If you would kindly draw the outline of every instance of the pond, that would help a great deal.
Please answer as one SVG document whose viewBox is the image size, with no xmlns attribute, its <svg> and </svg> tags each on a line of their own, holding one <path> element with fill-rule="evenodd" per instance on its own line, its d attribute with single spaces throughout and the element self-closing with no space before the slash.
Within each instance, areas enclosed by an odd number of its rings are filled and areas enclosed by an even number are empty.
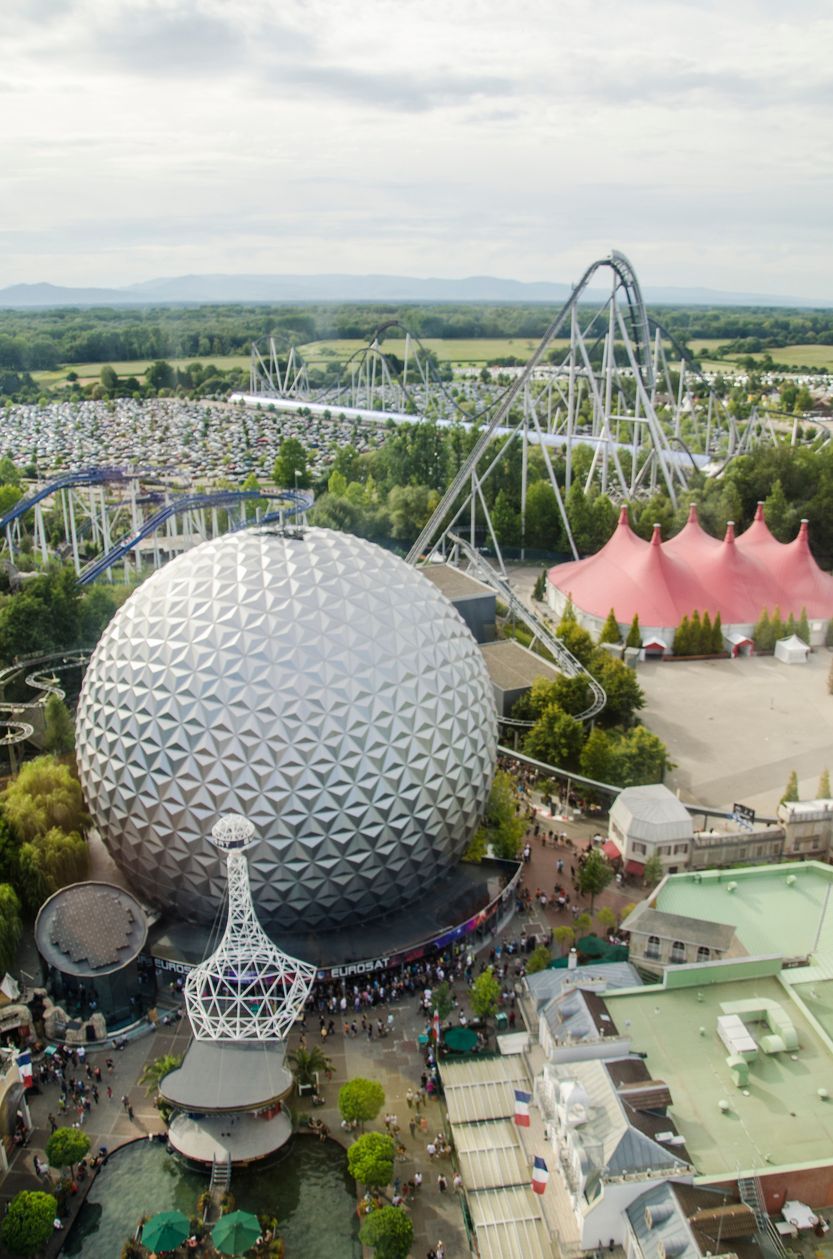
<svg viewBox="0 0 833 1259">
<path fill-rule="evenodd" d="M 298 1136 L 278 1163 L 233 1172 L 231 1188 L 238 1208 L 256 1213 L 266 1212 L 279 1218 L 279 1234 L 286 1244 L 286 1259 L 361 1259 L 354 1184 L 348 1174 L 346 1154 L 336 1143 Z M 207 1186 L 207 1178 L 183 1166 L 162 1144 L 140 1141 L 113 1153 L 100 1172 L 64 1245 L 63 1254 L 88 1259 L 117 1259 L 124 1241 L 132 1235 L 142 1215 L 176 1208 L 189 1217 L 194 1213 L 197 1195 Z"/>
</svg>

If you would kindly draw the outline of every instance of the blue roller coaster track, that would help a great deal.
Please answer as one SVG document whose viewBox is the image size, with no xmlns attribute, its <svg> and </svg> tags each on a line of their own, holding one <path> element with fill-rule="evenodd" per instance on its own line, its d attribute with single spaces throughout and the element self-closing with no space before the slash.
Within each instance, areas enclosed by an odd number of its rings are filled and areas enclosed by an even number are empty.
<svg viewBox="0 0 833 1259">
<path fill-rule="evenodd" d="M 279 508 L 237 528 L 283 520 L 304 514 L 312 505 L 312 495 L 299 490 L 232 490 L 224 489 L 180 496 L 165 503 L 138 527 L 116 542 L 107 552 L 88 563 L 79 574 L 79 585 L 85 586 L 95 580 L 173 517 L 191 510 L 229 508 L 248 501 L 263 500 L 284 504 Z M 9 528 L 41 502 L 60 491 L 116 483 L 124 484 L 142 477 L 158 477 L 172 469 L 153 469 L 131 470 L 113 467 L 95 467 L 65 473 L 22 498 L 0 518 L 0 533 Z M 161 494 L 144 494 L 138 501 L 148 502 L 159 501 Z"/>
<path fill-rule="evenodd" d="M 231 491 L 225 490 L 184 496 L 167 503 L 151 516 L 137 529 L 132 531 L 113 545 L 108 552 L 87 564 L 79 574 L 78 585 L 85 586 L 100 577 L 105 571 L 124 557 L 172 517 L 190 510 L 228 508 L 245 501 L 262 500 L 278 500 L 287 504 L 284 508 L 269 513 L 238 528 L 286 519 L 306 512 L 312 505 L 312 496 L 299 491 Z"/>
</svg>

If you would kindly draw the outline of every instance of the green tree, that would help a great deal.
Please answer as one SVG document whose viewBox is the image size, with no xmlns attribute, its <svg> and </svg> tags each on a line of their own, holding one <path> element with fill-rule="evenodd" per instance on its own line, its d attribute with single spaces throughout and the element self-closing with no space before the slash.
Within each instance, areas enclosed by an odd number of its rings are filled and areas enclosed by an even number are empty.
<svg viewBox="0 0 833 1259">
<path fill-rule="evenodd" d="M 342 1116 L 346 1121 L 364 1123 L 372 1120 L 378 1115 L 385 1102 L 385 1095 L 382 1086 L 377 1082 L 360 1077 L 356 1077 L 343 1085 L 339 1091 L 338 1104 Z"/>
<path fill-rule="evenodd" d="M 611 608 L 601 630 L 599 638 L 599 643 L 611 643 L 616 644 L 621 643 L 622 639 L 621 631 L 613 608 Z"/>
<path fill-rule="evenodd" d="M 534 584 L 532 595 L 533 600 L 541 603 L 544 599 L 546 594 L 547 578 L 547 570 L 543 569 L 537 578 Z"/>
<path fill-rule="evenodd" d="M 386 1133 L 370 1132 L 359 1136 L 353 1144 L 348 1147 L 348 1169 L 353 1178 L 360 1183 L 372 1188 L 383 1188 L 391 1182 L 393 1175 L 395 1148 L 393 1137 Z"/>
<path fill-rule="evenodd" d="M 164 360 L 156 360 L 145 371 L 145 379 L 150 388 L 157 391 L 164 389 L 173 389 L 176 384 L 176 372 L 170 363 Z"/>
<path fill-rule="evenodd" d="M 598 649 L 593 654 L 590 664 L 590 671 L 603 686 L 607 696 L 605 707 L 599 718 L 607 724 L 630 725 L 636 713 L 645 706 L 645 695 L 639 684 L 635 670 L 623 662 Z"/>
<path fill-rule="evenodd" d="M 56 827 L 68 832 L 79 831 L 87 820 L 80 783 L 68 767 L 51 756 L 47 755 L 38 757 L 22 766 L 17 776 L 0 796 L 5 817 L 19 838 L 23 840 L 30 840 Z"/>
<path fill-rule="evenodd" d="M 582 895 L 590 895 L 590 908 L 592 912 L 596 896 L 606 888 L 613 879 L 613 869 L 599 850 L 594 848 L 587 853 L 585 858 L 578 870 L 576 882 L 578 889 Z"/>
<path fill-rule="evenodd" d="M 793 802 L 799 802 L 799 796 L 798 778 L 796 770 L 792 770 L 789 775 L 785 789 L 780 799 L 780 803 Z"/>
<path fill-rule="evenodd" d="M 13 1198 L 0 1225 L 0 1242 L 13 1253 L 26 1256 L 33 1256 L 42 1249 L 53 1234 L 53 1224 L 57 1211 L 57 1202 L 54 1195 L 38 1191 L 21 1191 Z"/>
<path fill-rule="evenodd" d="M 702 641 L 703 637 L 702 626 L 699 611 L 695 609 L 691 617 L 691 655 L 697 655 L 702 654 Z"/>
<path fill-rule="evenodd" d="M 296 484 L 300 487 L 306 487 L 309 483 L 309 479 L 307 467 L 307 453 L 301 441 L 294 437 L 286 437 L 281 443 L 273 468 L 273 481 L 277 486 L 288 489 L 294 489 Z M 295 475 L 297 471 L 297 482 Z"/>
<path fill-rule="evenodd" d="M 555 704 L 551 704 L 544 711 L 526 735 L 523 749 L 532 757 L 549 764 L 572 770 L 577 767 L 584 739 L 584 732 L 581 722 Z"/>
<path fill-rule="evenodd" d="M 701 626 L 700 655 L 706 655 L 711 654 L 713 638 L 713 631 L 711 618 L 707 609 L 703 615 Z"/>
<path fill-rule="evenodd" d="M 109 364 L 105 364 L 101 369 L 100 374 L 100 382 L 104 389 L 109 393 L 115 392 L 119 386 L 119 378 L 113 367 Z"/>
<path fill-rule="evenodd" d="M 796 628 L 796 632 L 799 638 L 809 646 L 811 635 L 807 611 L 806 607 L 802 607 L 799 619 Z"/>
<path fill-rule="evenodd" d="M 672 651 L 674 656 L 681 657 L 686 657 L 692 654 L 691 645 L 692 634 L 691 631 L 691 624 L 687 614 L 684 615 L 675 632 L 672 645 Z"/>
<path fill-rule="evenodd" d="M 641 648 L 642 642 L 638 614 L 635 613 L 632 620 L 626 639 L 626 647 L 635 648 Z"/>
<path fill-rule="evenodd" d="M 588 736 L 580 755 L 579 769 L 581 774 L 598 782 L 606 783 L 610 781 L 610 776 L 614 762 L 614 757 L 610 735 L 599 726 L 595 726 Z"/>
<path fill-rule="evenodd" d="M 46 1156 L 50 1165 L 59 1168 L 72 1167 L 83 1159 L 89 1151 L 91 1143 L 88 1135 L 79 1129 L 63 1127 L 55 1130 L 48 1139 L 46 1146 Z"/>
<path fill-rule="evenodd" d="M 534 974 L 547 968 L 552 959 L 549 948 L 545 945 L 538 945 L 529 956 L 526 968 L 527 974 Z"/>
<path fill-rule="evenodd" d="M 592 916 L 586 911 L 579 914 L 576 918 L 574 923 L 575 927 L 576 935 L 580 938 L 590 931 L 592 924 Z"/>
<path fill-rule="evenodd" d="M 360 1240 L 364 1245 L 373 1249 L 377 1259 L 407 1259 L 413 1242 L 414 1229 L 411 1217 L 400 1207 L 386 1206 L 372 1212 L 365 1219 L 360 1229 Z"/>
<path fill-rule="evenodd" d="M 774 647 L 774 633 L 768 610 L 764 608 L 753 630 L 753 639 L 756 651 L 760 653 L 772 651 Z"/>
<path fill-rule="evenodd" d="M 565 925 L 560 925 L 555 928 L 552 935 L 563 952 L 567 952 L 573 944 L 575 940 L 575 932 L 572 926 Z"/>
<path fill-rule="evenodd" d="M 433 988 L 432 993 L 432 1004 L 433 1008 L 437 1013 L 441 1021 L 445 1020 L 454 1008 L 454 1001 L 451 986 L 446 979 Z"/>
<path fill-rule="evenodd" d="M 20 902 L 14 888 L 7 883 L 0 883 L 0 976 L 9 971 L 14 964 L 22 932 L 22 923 Z"/>
<path fill-rule="evenodd" d="M 613 931 L 618 925 L 618 920 L 616 912 L 610 906 L 602 906 L 599 910 L 596 915 L 597 920 L 604 929 L 608 931 Z"/>
<path fill-rule="evenodd" d="M 670 766 L 665 745 L 659 737 L 642 725 L 637 725 L 632 729 L 617 734 L 614 752 L 614 776 L 610 781 L 616 785 L 631 786 L 662 782 L 666 771 Z"/>
<path fill-rule="evenodd" d="M 526 826 L 516 809 L 517 798 L 514 780 L 505 770 L 497 770 L 494 777 L 484 818 L 465 857 L 472 862 L 481 860 L 489 846 L 497 857 L 510 860 L 516 857 Z"/>
<path fill-rule="evenodd" d="M 717 611 L 712 627 L 712 637 L 711 650 L 712 654 L 723 654 L 725 650 L 723 636 L 721 613 Z"/>
<path fill-rule="evenodd" d="M 86 877 L 89 859 L 89 850 L 85 839 L 76 832 L 66 833 L 56 827 L 30 841 L 21 845 L 19 852 L 20 892 L 28 909 L 34 912 L 49 895 L 70 883 L 81 881 Z"/>
<path fill-rule="evenodd" d="M 817 790 L 817 799 L 831 799 L 831 787 L 829 771 L 826 768 L 821 774 Z"/>
<path fill-rule="evenodd" d="M 73 751 L 75 746 L 75 732 L 72 718 L 64 702 L 58 695 L 53 693 L 48 698 L 44 709 L 45 723 L 45 731 L 44 744 L 48 752 L 60 756 L 65 755 Z"/>
<path fill-rule="evenodd" d="M 493 968 L 489 966 L 474 980 L 471 991 L 471 1007 L 477 1018 L 482 1019 L 486 1023 L 497 1014 L 501 992 L 500 985 L 494 974 Z"/>
<path fill-rule="evenodd" d="M 595 646 L 591 634 L 574 619 L 563 618 L 558 626 L 556 635 L 576 659 L 587 668 L 594 654 Z"/>
<path fill-rule="evenodd" d="M 643 881 L 646 886 L 654 886 L 660 882 L 664 875 L 664 869 L 661 858 L 658 854 L 654 853 L 645 862 L 643 873 Z"/>
</svg>

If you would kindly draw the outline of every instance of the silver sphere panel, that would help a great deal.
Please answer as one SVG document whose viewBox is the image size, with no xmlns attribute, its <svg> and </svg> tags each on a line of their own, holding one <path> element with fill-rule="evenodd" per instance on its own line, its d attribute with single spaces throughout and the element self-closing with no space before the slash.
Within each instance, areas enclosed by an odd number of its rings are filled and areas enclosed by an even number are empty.
<svg viewBox="0 0 833 1259">
<path fill-rule="evenodd" d="M 410 903 L 458 861 L 486 806 L 496 756 L 496 717 L 490 682 L 479 648 L 451 604 L 419 573 L 378 547 L 351 535 L 313 528 L 298 538 L 255 527 L 208 542 L 172 561 L 134 592 L 107 628 L 90 662 L 79 703 L 76 734 L 79 769 L 90 811 L 108 848 L 135 888 L 152 901 L 190 920 L 212 921 L 224 895 L 225 863 L 210 834 L 221 814 L 242 814 L 257 833 L 247 855 L 257 912 L 267 930 L 314 930 L 358 923 Z"/>
</svg>

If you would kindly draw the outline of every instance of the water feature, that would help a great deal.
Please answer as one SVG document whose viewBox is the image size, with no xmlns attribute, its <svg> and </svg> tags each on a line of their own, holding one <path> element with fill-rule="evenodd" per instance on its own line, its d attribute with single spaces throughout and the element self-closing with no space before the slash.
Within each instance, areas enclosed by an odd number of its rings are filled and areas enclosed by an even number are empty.
<svg viewBox="0 0 833 1259">
<path fill-rule="evenodd" d="M 298 1136 L 278 1163 L 234 1172 L 231 1187 L 239 1209 L 276 1216 L 289 1259 L 361 1259 L 354 1184 L 347 1173 L 345 1152 L 334 1143 Z M 125 1240 L 133 1234 L 141 1216 L 177 1208 L 189 1217 L 194 1213 L 197 1195 L 207 1187 L 207 1177 L 183 1167 L 161 1144 L 140 1141 L 115 1152 L 101 1170 L 66 1241 L 63 1254 L 81 1259 L 116 1259 Z"/>
</svg>

